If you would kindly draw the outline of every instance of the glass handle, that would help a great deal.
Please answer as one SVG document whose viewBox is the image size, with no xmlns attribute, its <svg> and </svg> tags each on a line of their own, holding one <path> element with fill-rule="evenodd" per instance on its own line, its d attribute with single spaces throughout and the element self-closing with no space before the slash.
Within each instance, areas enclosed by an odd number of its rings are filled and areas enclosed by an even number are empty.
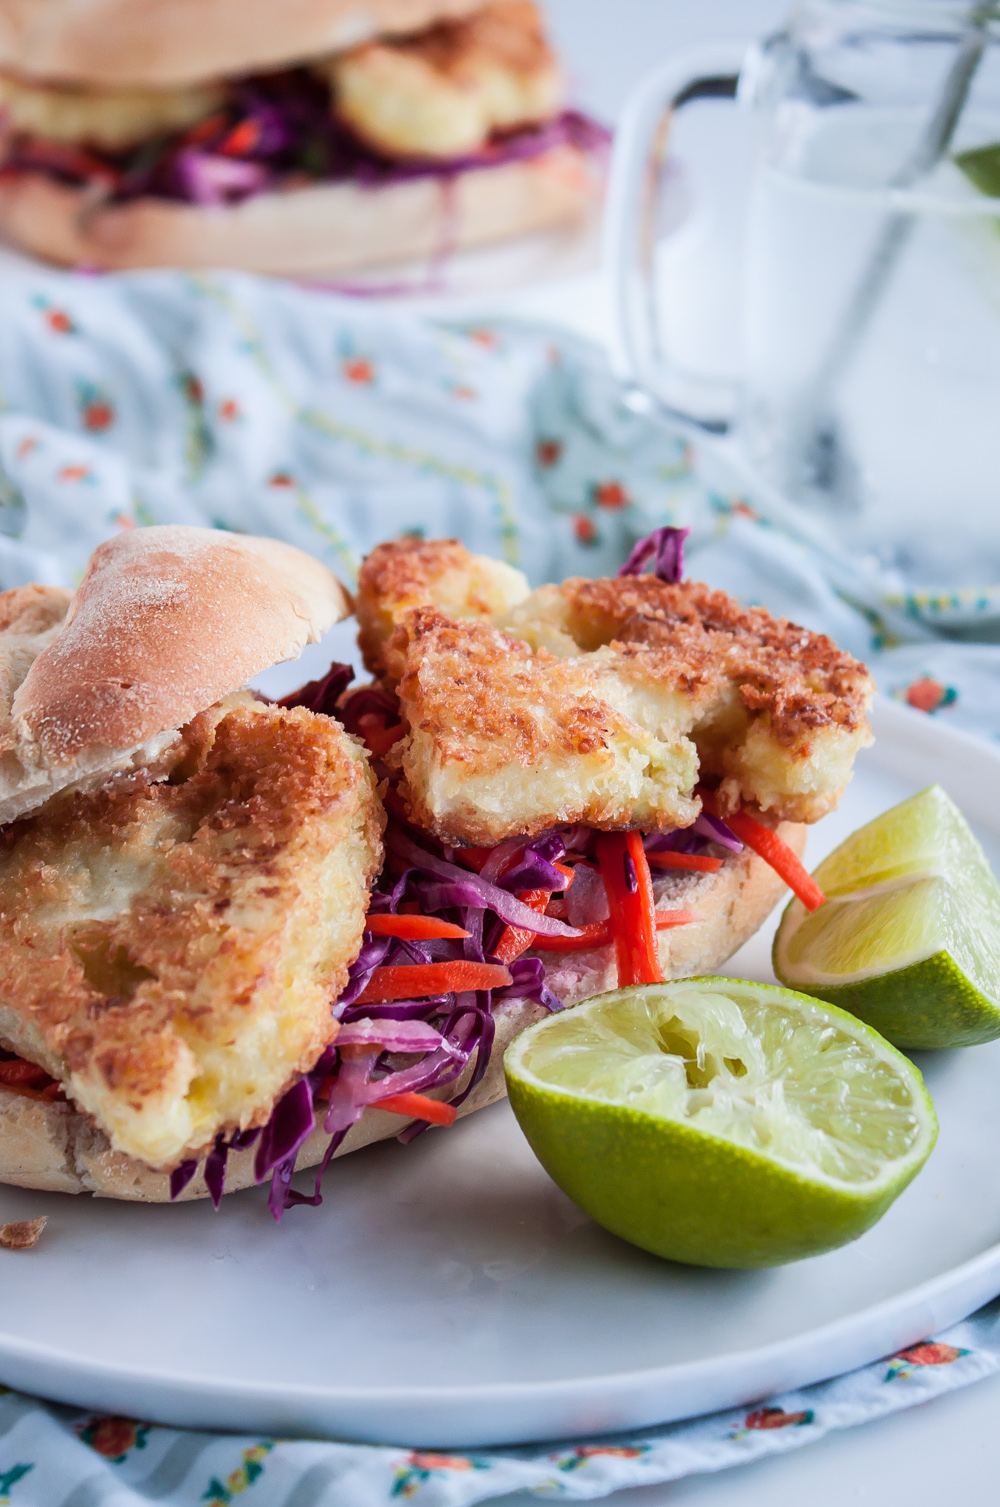
<svg viewBox="0 0 1000 1507">
<path fill-rule="evenodd" d="M 698 415 L 665 401 L 658 390 L 669 367 L 662 344 L 655 271 L 656 226 L 661 169 L 666 156 L 670 126 L 675 112 L 694 100 L 710 98 L 736 99 L 741 70 L 752 43 L 732 42 L 691 49 L 661 65 L 639 84 L 627 104 L 617 131 L 608 186 L 603 255 L 612 291 L 615 325 L 615 362 L 618 373 L 632 386 L 638 402 L 657 396 L 660 410 L 710 433 L 726 433 L 730 423 L 729 415 Z"/>
</svg>

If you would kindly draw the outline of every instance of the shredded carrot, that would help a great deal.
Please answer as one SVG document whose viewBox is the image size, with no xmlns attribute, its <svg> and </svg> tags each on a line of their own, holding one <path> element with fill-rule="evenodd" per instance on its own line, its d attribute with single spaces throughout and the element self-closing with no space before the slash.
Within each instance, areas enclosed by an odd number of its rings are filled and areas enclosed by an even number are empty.
<svg viewBox="0 0 1000 1507">
<path fill-rule="evenodd" d="M 374 1107 L 416 1119 L 422 1119 L 438 1125 L 449 1126 L 454 1123 L 457 1112 L 452 1105 L 443 1103 L 426 1095 L 414 1092 L 405 1092 L 376 1101 Z"/>
<path fill-rule="evenodd" d="M 503 966 L 463 960 L 425 964 L 385 966 L 375 969 L 366 986 L 355 1000 L 354 1004 L 385 1003 L 397 1000 L 504 987 L 512 982 L 511 973 Z"/>
<path fill-rule="evenodd" d="M 217 148 L 220 153 L 229 156 L 244 156 L 256 146 L 260 136 L 260 127 L 256 119 L 246 118 L 238 123 L 227 135 Z"/>
<path fill-rule="evenodd" d="M 462 939 L 471 936 L 468 931 L 452 923 L 420 914 L 400 914 L 377 913 L 366 916 L 365 929 L 373 935 L 394 937 L 411 940 L 452 939 Z"/>
<path fill-rule="evenodd" d="M 514 961 L 532 946 L 536 934 L 525 928 L 509 925 L 505 925 L 493 953 L 501 962 L 506 964 Z M 519 899 L 536 912 L 544 913 L 550 898 L 549 891 L 537 889 L 520 893 Z"/>
<path fill-rule="evenodd" d="M 717 872 L 723 863 L 721 859 L 708 856 L 668 852 L 653 852 L 647 854 L 647 860 L 651 868 L 666 870 L 686 870 L 702 872 Z"/>
<path fill-rule="evenodd" d="M 575 869 L 560 862 L 553 862 L 553 867 L 563 876 L 566 881 L 564 888 L 569 889 L 572 885 L 575 879 Z"/>
<path fill-rule="evenodd" d="M 597 842 L 597 857 L 609 903 L 611 932 L 615 946 L 620 987 L 659 982 L 663 979 L 656 939 L 655 908 L 650 871 L 643 847 L 641 832 L 635 831 L 627 833 L 606 833 L 599 836 Z M 635 890 L 629 888 L 626 878 L 626 859 L 630 859 L 635 881 Z"/>
<path fill-rule="evenodd" d="M 531 945 L 538 951 L 572 952 L 605 945 L 612 941 L 612 932 L 610 920 L 588 924 L 580 929 L 580 937 L 544 937 L 536 934 Z M 654 912 L 656 929 L 660 930 L 699 921 L 700 917 L 693 912 L 686 910 Z"/>
<path fill-rule="evenodd" d="M 46 1070 L 38 1065 L 19 1058 L 0 1062 L 0 1082 L 6 1086 L 19 1085 L 35 1087 L 52 1081 L 51 1076 Z"/>
<path fill-rule="evenodd" d="M 779 876 L 809 911 L 816 911 L 825 901 L 825 895 L 794 852 L 774 831 L 744 811 L 722 817 L 737 838 L 761 857 Z M 702 803 L 710 814 L 718 816 L 717 804 L 713 793 L 701 790 Z"/>
</svg>

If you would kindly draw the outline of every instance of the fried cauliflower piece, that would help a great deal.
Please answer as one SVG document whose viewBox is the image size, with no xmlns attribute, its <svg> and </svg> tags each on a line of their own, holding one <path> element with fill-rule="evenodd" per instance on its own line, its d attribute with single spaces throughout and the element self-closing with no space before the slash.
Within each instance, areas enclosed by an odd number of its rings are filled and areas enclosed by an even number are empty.
<svg viewBox="0 0 1000 1507">
<path fill-rule="evenodd" d="M 603 829 L 667 830 L 692 823 L 700 807 L 691 795 L 697 774 L 697 749 L 686 735 L 701 708 L 710 705 L 718 690 L 713 676 L 641 645 L 560 659 L 481 622 L 459 620 L 427 607 L 410 610 L 397 627 L 392 649 L 406 660 L 397 695 L 409 732 L 392 748 L 387 761 L 402 772 L 400 791 L 414 821 L 448 843 L 491 845 L 512 834 L 533 834 L 555 824 L 582 822 Z"/>
<path fill-rule="evenodd" d="M 500 621 L 535 648 L 565 657 L 611 648 L 616 653 L 638 645 L 660 651 L 679 666 L 698 664 L 721 683 L 720 692 L 695 720 L 691 734 L 697 746 L 701 777 L 720 778 L 719 801 L 724 812 L 750 802 L 786 821 L 814 822 L 834 808 L 850 778 L 856 753 L 872 741 L 866 718 L 874 687 L 866 668 L 830 640 L 756 608 L 744 608 L 726 594 L 695 582 L 668 584 L 650 575 L 599 580 L 572 578 L 557 586 L 543 586 L 517 605 Z"/>
<path fill-rule="evenodd" d="M 866 668 L 828 639 L 691 581 L 670 585 L 652 576 L 568 580 L 500 601 L 502 593 L 471 589 L 501 566 L 452 542 L 401 540 L 372 551 L 359 576 L 359 637 L 369 669 L 397 687 L 410 733 L 395 749 L 414 817 L 449 842 L 482 844 L 568 820 L 604 827 L 686 825 L 700 809 L 691 794 L 699 778 L 716 783 L 723 812 L 750 803 L 781 821 L 812 823 L 834 808 L 850 778 L 856 751 L 872 742 L 866 718 L 874 687 Z M 603 752 L 577 741 L 585 709 Z"/>
<path fill-rule="evenodd" d="M 564 86 L 561 70 L 547 42 L 537 7 L 529 0 L 497 0 L 465 19 L 445 20 L 415 36 L 403 40 L 370 42 L 315 66 L 331 87 L 335 111 L 362 140 L 389 157 L 451 159 L 471 154 L 483 146 L 493 132 L 544 120 L 557 113 L 563 102 Z"/>
<path fill-rule="evenodd" d="M 62 143 L 86 145 L 110 151 L 124 150 L 159 134 L 185 129 L 197 123 L 222 105 L 227 97 L 224 84 L 205 83 L 173 88 L 100 88 L 68 83 L 42 83 L 0 73 L 0 112 L 8 131 L 36 136 Z"/>
<path fill-rule="evenodd" d="M 0 832 L 0 1044 L 45 1067 L 121 1151 L 163 1170 L 204 1151 L 219 1133 L 263 1125 L 284 1090 L 312 1065 L 337 1032 L 331 1009 L 361 944 L 370 883 L 380 866 L 382 814 L 364 753 L 334 722 L 306 711 L 259 705 L 244 693 L 239 705 L 206 711 L 184 730 L 185 757 L 168 783 L 152 784 L 143 775 L 124 778 L 96 793 L 66 797 Z"/>
<path fill-rule="evenodd" d="M 504 616 L 530 593 L 524 574 L 499 560 L 472 554 L 456 540 L 423 541 L 411 536 L 378 545 L 366 558 L 359 572 L 356 609 L 359 626 L 358 640 L 366 667 L 375 675 L 395 682 L 404 671 L 404 656 L 389 645 L 395 627 L 412 608 L 434 605 L 455 618 L 488 621 Z"/>
</svg>

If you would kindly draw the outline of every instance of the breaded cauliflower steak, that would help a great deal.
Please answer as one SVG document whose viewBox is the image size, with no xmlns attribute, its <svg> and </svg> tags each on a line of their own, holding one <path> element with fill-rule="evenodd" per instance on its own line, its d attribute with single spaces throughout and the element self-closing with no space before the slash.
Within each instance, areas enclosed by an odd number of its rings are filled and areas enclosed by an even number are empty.
<svg viewBox="0 0 1000 1507">
<path fill-rule="evenodd" d="M 265 1124 L 278 1097 L 315 1060 L 337 1031 L 330 1009 L 360 948 L 371 879 L 380 867 L 382 815 L 367 762 L 359 747 L 329 718 L 254 703 L 249 697 L 232 709 L 210 708 L 185 728 L 186 756 L 167 785 L 127 776 L 95 793 L 65 797 L 0 832 L 0 1043 L 45 1067 L 108 1136 L 114 1148 L 164 1170 L 207 1149 L 217 1134 Z"/>
<path fill-rule="evenodd" d="M 537 589 L 502 619 L 503 626 L 538 649 L 569 657 L 593 651 L 620 653 L 641 646 L 659 652 L 678 668 L 696 666 L 716 684 L 716 694 L 701 708 L 690 732 L 698 750 L 700 776 L 721 779 L 718 798 L 723 812 L 751 802 L 781 820 L 812 823 L 834 808 L 851 776 L 855 753 L 872 742 L 867 720 L 874 687 L 866 667 L 825 637 L 773 616 L 761 608 L 744 608 L 725 593 L 690 580 L 672 585 L 649 575 L 598 580 L 575 578 Z"/>
<path fill-rule="evenodd" d="M 455 159 L 478 151 L 495 130 L 507 130 L 549 118 L 561 108 L 564 92 L 563 73 L 547 43 L 538 9 L 530 0 L 494 0 L 467 18 L 445 20 L 413 37 L 369 42 L 316 65 L 314 70 L 330 82 L 336 113 L 369 145 L 393 158 Z"/>
<path fill-rule="evenodd" d="M 697 775 L 697 750 L 685 735 L 713 686 L 694 671 L 643 647 L 560 659 L 480 622 L 461 621 L 431 608 L 415 608 L 402 619 L 392 643 L 407 665 L 397 690 L 408 733 L 392 748 L 387 761 L 403 773 L 401 792 L 413 820 L 446 842 L 490 846 L 512 834 L 536 833 L 554 824 L 582 822 L 603 829 L 667 830 L 692 823 L 700 809 L 690 794 Z"/>
<path fill-rule="evenodd" d="M 411 536 L 378 544 L 366 558 L 359 573 L 355 608 L 359 624 L 358 640 L 366 667 L 375 675 L 397 681 L 405 669 L 403 656 L 389 647 L 394 628 L 413 607 L 434 606 L 456 618 L 490 622 L 506 614 L 529 594 L 528 582 L 521 572 L 491 557 L 472 554 L 456 540 L 423 541 Z"/>
</svg>

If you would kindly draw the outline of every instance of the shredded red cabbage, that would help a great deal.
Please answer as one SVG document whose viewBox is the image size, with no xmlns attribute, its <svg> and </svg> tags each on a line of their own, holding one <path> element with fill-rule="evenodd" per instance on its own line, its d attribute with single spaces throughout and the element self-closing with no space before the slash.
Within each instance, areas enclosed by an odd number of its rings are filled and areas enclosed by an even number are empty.
<svg viewBox="0 0 1000 1507">
<path fill-rule="evenodd" d="M 619 577 L 642 574 L 645 565 L 652 559 L 653 565 L 653 574 L 668 584 L 677 584 L 683 578 L 683 544 L 691 529 L 666 526 L 655 530 L 636 544 L 625 563 L 617 573 Z"/>
<path fill-rule="evenodd" d="M 606 151 L 611 134 L 593 119 L 569 110 L 550 120 L 494 135 L 478 152 L 443 163 L 435 160 L 391 161 L 370 149 L 333 115 L 328 84 L 305 68 L 296 68 L 232 81 L 225 106 L 190 129 L 152 139 L 124 152 L 98 152 L 29 137 L 16 141 L 5 157 L 1 172 L 43 171 L 71 184 L 95 185 L 118 203 L 149 196 L 202 205 L 234 203 L 267 189 L 289 188 L 308 182 L 354 180 L 369 187 L 426 176 L 447 176 L 471 167 L 487 168 L 532 158 L 565 143 L 593 153 Z"/>
<path fill-rule="evenodd" d="M 334 662 L 325 676 L 318 680 L 309 682 L 281 700 L 279 704 L 286 708 L 303 707 L 312 712 L 333 717 L 338 715 L 338 701 L 354 678 L 354 671 L 351 665 Z"/>
</svg>

